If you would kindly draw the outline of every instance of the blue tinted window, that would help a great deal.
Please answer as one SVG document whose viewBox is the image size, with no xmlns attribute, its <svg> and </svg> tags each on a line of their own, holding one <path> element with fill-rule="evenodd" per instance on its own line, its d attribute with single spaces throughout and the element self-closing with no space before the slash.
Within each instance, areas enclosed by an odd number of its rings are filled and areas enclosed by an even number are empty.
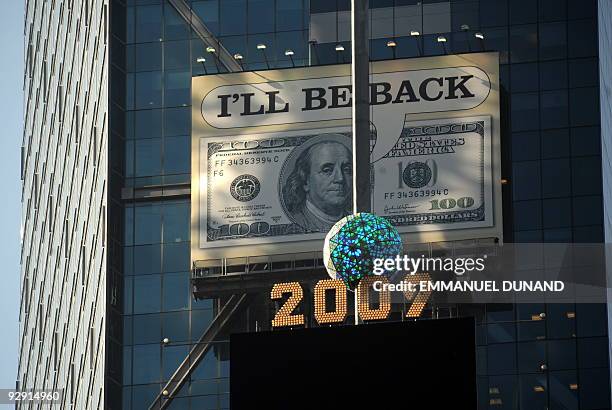
<svg viewBox="0 0 612 410">
<path fill-rule="evenodd" d="M 569 83 L 570 87 L 575 87 L 598 86 L 599 81 L 599 64 L 597 58 L 588 58 L 584 59 L 569 60 Z"/>
<path fill-rule="evenodd" d="M 513 64 L 510 66 L 511 70 L 511 90 L 513 93 L 518 92 L 524 92 L 537 91 L 539 86 L 538 63 L 529 63 L 527 64 Z"/>
<path fill-rule="evenodd" d="M 487 1 L 479 1 L 480 9 L 480 24 L 484 27 L 491 27 L 507 25 L 508 23 L 508 0 L 491 0 Z"/>
<path fill-rule="evenodd" d="M 542 230 L 532 230 L 528 231 L 514 231 L 514 242 L 521 243 L 539 243 L 543 241 L 543 234 Z"/>
<path fill-rule="evenodd" d="M 201 310 L 192 310 L 191 315 L 191 339 L 194 341 L 199 340 L 202 334 L 208 327 L 213 319 L 213 315 L 212 310 L 206 309 Z"/>
<path fill-rule="evenodd" d="M 518 333 L 518 341 L 539 340 L 545 338 L 546 334 L 545 329 L 545 323 L 542 321 L 526 321 L 517 323 Z"/>
<path fill-rule="evenodd" d="M 541 365 L 546 363 L 546 344 L 542 341 L 533 341 L 529 342 L 518 343 L 518 369 L 519 373 L 535 373 L 541 371 Z"/>
<path fill-rule="evenodd" d="M 135 23 L 135 42 L 149 42 L 160 41 L 162 38 L 162 9 L 161 5 L 149 5 L 147 6 L 140 6 L 136 8 Z"/>
<path fill-rule="evenodd" d="M 139 111 L 135 111 L 134 114 L 135 133 L 134 137 L 137 139 L 148 139 L 161 137 L 162 121 L 162 114 L 161 110 L 143 110 Z"/>
<path fill-rule="evenodd" d="M 505 28 L 497 28 L 493 29 L 489 29 L 483 30 L 484 40 L 479 41 L 480 47 L 476 50 L 481 51 L 494 50 L 500 52 L 500 64 L 504 64 L 508 63 L 510 51 L 508 30 Z M 519 53 L 513 58 L 513 62 L 519 62 L 520 59 Z"/>
<path fill-rule="evenodd" d="M 603 204 L 601 196 L 582 196 L 573 198 L 573 206 L 574 224 L 575 226 L 588 225 L 598 225 L 603 223 Z"/>
<path fill-rule="evenodd" d="M 547 342 L 548 346 L 548 365 L 551 370 L 559 370 L 572 369 L 576 368 L 576 340 L 551 340 Z"/>
<path fill-rule="evenodd" d="M 160 70 L 162 67 L 161 42 L 151 43 L 137 44 L 133 46 L 135 60 L 134 67 L 135 71 L 151 71 Z"/>
<path fill-rule="evenodd" d="M 191 107 L 186 107 L 184 108 L 181 107 L 177 108 L 168 108 L 164 110 L 164 136 L 189 135 L 191 130 Z"/>
<path fill-rule="evenodd" d="M 530 0 L 511 0 L 509 5 L 510 7 L 510 24 L 515 25 L 520 24 L 533 23 L 537 21 L 537 2 Z"/>
<path fill-rule="evenodd" d="M 190 253 L 189 242 L 181 242 L 179 243 L 167 243 L 163 245 L 163 271 L 166 272 L 189 271 L 190 267 Z"/>
<path fill-rule="evenodd" d="M 206 25 L 213 35 L 219 35 L 219 0 L 200 0 L 196 1 L 194 0 L 192 4 L 192 9 L 195 13 Z"/>
<path fill-rule="evenodd" d="M 137 246 L 133 247 L 134 275 L 146 275 L 152 273 L 157 273 L 161 272 L 161 248 L 159 244 L 151 245 Z"/>
<path fill-rule="evenodd" d="M 396 47 L 395 54 L 396 58 L 403 58 L 420 56 L 422 53 L 422 46 L 419 37 L 414 37 L 401 37 L 396 39 L 397 46 Z"/>
<path fill-rule="evenodd" d="M 303 25 L 305 11 L 304 10 L 303 0 L 285 0 L 276 2 L 276 30 L 281 31 L 296 30 L 300 30 L 304 28 Z"/>
<path fill-rule="evenodd" d="M 577 128 L 572 128 L 570 133 L 571 135 L 571 152 L 573 156 L 598 155 L 601 151 L 601 139 L 599 127 L 581 127 Z"/>
<path fill-rule="evenodd" d="M 190 35 L 190 28 L 188 24 L 178 13 L 170 4 L 166 3 L 164 10 L 164 36 L 166 40 L 188 39 Z"/>
<path fill-rule="evenodd" d="M 578 336 L 582 337 L 603 336 L 607 334 L 606 305 L 604 304 L 596 304 L 576 304 L 576 313 Z"/>
<path fill-rule="evenodd" d="M 125 176 L 129 178 L 134 176 L 134 141 L 126 141 L 125 143 L 124 160 L 125 158 L 124 167 Z"/>
<path fill-rule="evenodd" d="M 565 197 L 571 195 L 571 184 L 568 182 L 571 180 L 570 169 L 570 162 L 569 158 L 560 158 L 558 159 L 542 160 L 542 197 L 546 198 L 557 197 Z"/>
<path fill-rule="evenodd" d="M 247 13 L 246 0 L 224 0 L 219 3 L 220 11 L 220 35 L 230 35 L 245 34 L 247 27 Z"/>
<path fill-rule="evenodd" d="M 548 402 L 546 392 L 548 390 L 547 379 L 546 375 L 536 374 L 519 375 L 520 385 L 520 398 L 521 408 L 547 408 L 547 404 Z"/>
<path fill-rule="evenodd" d="M 182 309 L 187 309 L 189 305 L 190 291 L 189 274 L 184 272 L 177 273 L 168 273 L 164 274 L 162 279 L 163 283 L 162 308 L 165 311 L 177 310 Z"/>
<path fill-rule="evenodd" d="M 591 337 L 589 338 L 580 338 L 577 340 L 578 346 L 578 364 L 580 368 L 605 367 L 609 366 L 608 355 L 608 341 L 607 337 Z"/>
<path fill-rule="evenodd" d="M 572 183 L 574 195 L 600 195 L 602 191 L 601 166 L 601 161 L 600 157 L 581 157 L 572 159 Z"/>
<path fill-rule="evenodd" d="M 536 131 L 532 131 L 528 132 L 512 133 L 512 157 L 513 161 L 536 160 L 540 158 L 540 134 Z"/>
<path fill-rule="evenodd" d="M 189 346 L 167 346 L 163 348 L 162 353 L 163 358 L 162 362 L 163 366 L 163 380 L 168 380 L 187 356 L 189 352 Z M 173 399 L 171 409 L 179 409 L 182 407 L 176 407 L 176 399 Z M 186 401 L 187 406 L 183 408 L 188 409 L 188 401 Z"/>
<path fill-rule="evenodd" d="M 133 403 L 137 404 L 146 403 L 151 403 L 159 393 L 159 389 L 160 389 L 158 384 L 150 384 L 148 385 L 139 385 L 131 387 L 132 393 L 132 399 Z"/>
<path fill-rule="evenodd" d="M 568 19 L 597 18 L 597 0 L 567 0 L 568 8 Z"/>
<path fill-rule="evenodd" d="M 185 106 L 191 103 L 191 96 L 190 92 L 191 82 L 191 74 L 189 70 L 167 70 L 164 77 L 165 83 L 164 92 L 165 90 L 164 101 L 164 106 L 168 107 L 181 106 Z"/>
<path fill-rule="evenodd" d="M 556 61 L 540 62 L 540 89 L 545 90 L 550 90 L 564 88 L 568 88 L 568 74 L 566 60 Z"/>
<path fill-rule="evenodd" d="M 461 31 L 463 25 L 468 25 L 471 30 L 478 30 L 480 26 L 479 6 L 479 2 L 474 0 L 464 1 L 460 3 L 451 3 L 451 27 L 452 31 Z"/>
<path fill-rule="evenodd" d="M 493 344 L 487 346 L 488 354 L 487 353 L 488 363 L 488 375 L 497 375 L 512 374 L 516 373 L 516 345 L 513 343 L 505 343 L 503 344 Z"/>
<path fill-rule="evenodd" d="M 524 201 L 514 202 L 514 230 L 523 230 L 538 229 L 542 227 L 542 202 L 539 200 L 535 200 L 531 201 Z"/>
<path fill-rule="evenodd" d="M 597 20 L 580 20 L 576 21 L 568 21 L 568 56 L 571 58 L 596 56 L 598 52 L 598 41 Z"/>
<path fill-rule="evenodd" d="M 548 337 L 552 339 L 559 338 L 569 338 L 576 337 L 576 321 L 575 317 L 576 311 L 576 305 L 572 304 L 549 304 L 546 319 Z"/>
<path fill-rule="evenodd" d="M 567 54 L 566 33 L 566 26 L 565 22 L 557 22 L 553 23 L 548 23 L 540 24 L 539 29 L 539 40 L 540 54 L 539 56 L 541 60 L 548 60 L 565 58 Z"/>
<path fill-rule="evenodd" d="M 145 205 L 139 205 L 134 208 L 135 214 L 134 220 L 135 220 L 134 230 L 135 234 L 134 243 L 137 245 L 160 243 L 161 241 L 161 206 L 158 204 L 149 204 Z"/>
<path fill-rule="evenodd" d="M 135 74 L 135 100 L 134 104 L 136 109 L 144 109 L 157 108 L 161 107 L 162 97 L 162 76 L 161 72 L 153 71 L 155 72 L 143 72 Z"/>
<path fill-rule="evenodd" d="M 566 0 L 539 0 L 539 21 L 555 21 L 564 20 L 566 17 Z"/>
<path fill-rule="evenodd" d="M 289 32 L 277 33 L 276 38 L 276 60 L 283 60 L 290 62 L 289 57 L 285 56 L 285 51 L 289 49 L 294 52 L 293 59 L 296 65 L 306 65 L 308 60 L 307 38 L 306 36 L 307 32 L 303 31 L 291 31 Z"/>
<path fill-rule="evenodd" d="M 189 311 L 179 311 L 177 312 L 164 313 L 162 316 L 163 318 L 163 337 L 168 339 L 173 342 L 185 342 L 189 340 Z"/>
<path fill-rule="evenodd" d="M 516 63 L 533 61 L 537 60 L 538 54 L 537 29 L 537 25 L 525 25 L 521 26 L 511 27 L 510 32 L 510 48 L 511 62 Z"/>
<path fill-rule="evenodd" d="M 578 389 L 572 389 L 571 386 L 578 385 L 577 375 L 575 371 L 560 371 L 556 372 L 549 372 L 549 387 L 550 407 L 551 409 L 555 408 L 573 410 L 578 410 Z"/>
<path fill-rule="evenodd" d="M 150 383 L 159 381 L 160 377 L 160 344 L 153 344 L 149 345 L 133 346 L 133 383 L 135 384 Z"/>
<path fill-rule="evenodd" d="M 609 368 L 600 368 L 598 369 L 581 369 L 579 372 L 580 388 L 580 392 L 579 396 L 580 400 L 581 408 L 591 409 L 610 408 L 610 393 Z"/>
<path fill-rule="evenodd" d="M 190 40 L 184 40 L 182 41 L 166 41 L 164 44 L 164 64 L 166 69 L 171 69 L 188 68 L 191 66 L 190 55 Z"/>
<path fill-rule="evenodd" d="M 542 158 L 556 158 L 569 156 L 569 134 L 568 129 L 556 129 L 554 130 L 544 130 L 541 132 L 542 148 Z"/>
<path fill-rule="evenodd" d="M 180 136 L 178 137 L 166 137 L 164 140 L 164 174 L 171 174 L 190 173 L 190 136 Z"/>
<path fill-rule="evenodd" d="M 491 376 L 488 380 L 488 394 L 486 397 L 490 400 L 499 400 L 499 403 L 504 403 L 506 408 L 513 409 L 518 408 L 518 398 L 519 394 L 517 382 L 517 376 L 514 375 L 510 376 Z M 487 402 L 487 406 L 490 402 L 490 401 Z"/>
<path fill-rule="evenodd" d="M 513 94 L 511 97 L 511 125 L 513 131 L 521 131 L 537 129 L 539 128 L 539 98 L 537 93 L 528 93 L 524 94 Z"/>
<path fill-rule="evenodd" d="M 161 280 L 160 275 L 146 275 L 142 276 L 134 276 L 134 313 L 152 313 L 159 312 L 161 307 Z"/>
<path fill-rule="evenodd" d="M 129 276 L 124 277 L 123 300 L 123 313 L 127 315 L 128 314 L 132 314 L 133 308 L 133 277 Z M 129 274 L 127 271 L 125 274 Z"/>
<path fill-rule="evenodd" d="M 514 323 L 509 322 L 507 323 L 489 323 L 487 326 L 487 343 L 491 344 L 496 343 L 500 343 L 511 342 L 516 341 L 516 328 Z"/>
<path fill-rule="evenodd" d="M 159 343 L 161 340 L 161 322 L 159 314 L 154 314 L 150 315 L 136 315 L 132 317 L 133 321 L 133 328 L 134 332 L 133 341 L 134 344 Z"/>
<path fill-rule="evenodd" d="M 604 235 L 602 225 L 598 225 L 594 226 L 578 226 L 573 229 L 573 236 L 574 242 L 581 243 L 596 243 L 603 242 Z"/>
<path fill-rule="evenodd" d="M 572 223 L 572 217 L 571 198 L 555 198 L 553 199 L 545 199 L 543 202 L 543 224 L 545 228 L 569 227 Z"/>
<path fill-rule="evenodd" d="M 134 176 L 139 177 L 143 176 L 160 175 L 161 173 L 161 138 L 156 138 L 152 139 L 135 140 L 135 171 Z"/>
<path fill-rule="evenodd" d="M 567 243 L 572 242 L 573 238 L 572 231 L 570 228 L 556 228 L 554 229 L 548 229 L 544 230 L 544 235 L 543 240 L 547 243 Z"/>
<path fill-rule="evenodd" d="M 593 125 L 598 125 L 600 120 L 599 113 L 599 93 L 598 89 L 593 87 L 594 88 L 588 88 L 570 89 L 569 93 L 571 102 L 570 107 L 570 121 L 572 126 Z"/>
<path fill-rule="evenodd" d="M 257 33 L 274 32 L 274 21 L 275 13 L 273 12 L 275 0 L 248 0 L 248 33 Z"/>
<path fill-rule="evenodd" d="M 203 379 L 209 379 L 218 377 L 218 363 L 214 353 L 213 348 L 207 352 L 207 353 L 192 374 L 192 379 L 198 380 Z"/>
<path fill-rule="evenodd" d="M 190 208 L 189 203 L 183 202 L 179 203 L 170 203 L 164 204 L 163 211 L 164 230 L 163 235 L 163 242 L 168 243 L 173 243 L 187 241 L 189 240 L 190 226 Z"/>
<path fill-rule="evenodd" d="M 541 186 L 540 161 L 525 161 L 523 162 L 518 162 L 513 164 L 513 177 L 512 181 L 514 199 L 518 200 L 539 199 L 541 195 Z"/>
<path fill-rule="evenodd" d="M 336 11 L 336 0 L 310 0 L 310 12 L 313 13 L 331 12 Z"/>
</svg>

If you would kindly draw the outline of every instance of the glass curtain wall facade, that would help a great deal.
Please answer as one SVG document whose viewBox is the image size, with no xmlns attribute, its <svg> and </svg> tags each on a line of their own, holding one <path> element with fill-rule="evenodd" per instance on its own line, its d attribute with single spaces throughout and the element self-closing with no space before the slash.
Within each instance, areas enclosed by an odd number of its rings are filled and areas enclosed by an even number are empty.
<svg viewBox="0 0 612 410">
<path fill-rule="evenodd" d="M 191 294 L 189 266 L 190 96 L 191 77 L 229 71 L 206 47 L 225 48 L 247 70 L 350 62 L 349 0 L 125 0 L 113 0 L 111 7 L 111 155 L 110 262 L 111 292 L 118 296 L 109 313 L 109 408 L 146 409 L 215 315 L 216 300 L 195 301 Z M 603 224 L 599 102 L 597 1 L 593 0 L 479 0 L 451 1 L 371 0 L 371 60 L 376 60 L 498 50 L 501 63 L 503 176 L 511 182 L 504 187 L 504 233 L 506 242 L 603 242 Z M 606 305 L 520 305 L 459 306 L 453 314 L 476 316 L 478 331 L 478 377 L 479 409 L 610 409 L 610 386 Z M 173 409 L 229 409 L 228 345 L 226 336 L 208 353 L 169 408 Z M 190 7 L 194 15 L 186 20 L 176 9 L 177 2 Z M 194 29 L 192 21 L 198 19 L 209 29 L 206 36 Z M 164 347 L 164 337 L 172 342 Z"/>
<path fill-rule="evenodd" d="M 25 4 L 24 41 L 26 63 L 24 77 L 24 128 L 21 152 L 22 176 L 20 351 L 16 390 L 62 390 L 61 408 L 104 409 L 106 286 L 106 233 L 108 162 L 108 102 L 108 3 L 102 0 L 67 1 L 27 0 Z M 38 408 L 40 404 L 23 401 L 19 408 Z"/>
</svg>

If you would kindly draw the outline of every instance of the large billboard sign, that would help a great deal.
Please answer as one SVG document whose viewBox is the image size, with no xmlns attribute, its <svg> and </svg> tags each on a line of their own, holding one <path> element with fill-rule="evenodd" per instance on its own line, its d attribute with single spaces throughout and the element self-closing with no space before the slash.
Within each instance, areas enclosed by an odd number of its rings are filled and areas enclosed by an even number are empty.
<svg viewBox="0 0 612 410">
<path fill-rule="evenodd" d="M 351 212 L 352 173 L 351 152 L 351 97 L 350 64 L 212 75 L 192 78 L 192 261 L 232 257 L 256 256 L 321 250 L 324 236 L 336 221 Z M 407 243 L 482 238 L 502 238 L 499 133 L 499 103 L 498 56 L 495 52 L 377 62 L 371 63 L 370 78 L 371 125 L 370 130 L 372 212 L 391 220 Z"/>
</svg>

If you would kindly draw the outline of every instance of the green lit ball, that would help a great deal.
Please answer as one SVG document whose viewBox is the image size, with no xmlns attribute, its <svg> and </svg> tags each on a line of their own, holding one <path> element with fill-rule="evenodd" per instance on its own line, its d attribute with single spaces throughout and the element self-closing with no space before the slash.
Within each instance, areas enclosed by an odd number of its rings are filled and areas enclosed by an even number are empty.
<svg viewBox="0 0 612 410">
<path fill-rule="evenodd" d="M 402 242 L 399 234 L 389 221 L 384 218 L 368 213 L 358 213 L 343 218 L 334 225 L 326 236 L 323 252 L 324 262 L 328 273 L 332 279 L 341 279 L 349 289 L 354 290 L 361 279 L 366 276 L 373 274 L 374 259 L 394 258 L 402 251 Z"/>
</svg>

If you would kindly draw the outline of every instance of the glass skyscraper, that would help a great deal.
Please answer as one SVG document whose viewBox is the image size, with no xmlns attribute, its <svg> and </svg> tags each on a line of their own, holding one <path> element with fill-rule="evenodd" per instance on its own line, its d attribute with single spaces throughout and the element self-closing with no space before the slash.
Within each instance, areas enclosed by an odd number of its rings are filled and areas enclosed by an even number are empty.
<svg viewBox="0 0 612 410">
<path fill-rule="evenodd" d="M 270 327 L 257 321 L 270 315 L 269 290 L 254 296 L 250 306 L 226 329 L 217 335 L 176 396 L 164 397 L 162 390 L 221 310 L 228 297 L 195 299 L 190 262 L 191 77 L 217 73 L 350 63 L 350 0 L 28 0 L 25 26 L 26 70 L 24 74 L 25 118 L 22 154 L 23 208 L 21 336 L 18 387 L 65 389 L 64 408 L 147 409 L 157 398 L 171 409 L 229 409 L 229 333 Z M 503 187 L 504 242 L 603 242 L 612 230 L 604 221 L 604 209 L 612 207 L 612 196 L 604 181 L 611 181 L 602 169 L 612 156 L 601 144 L 612 137 L 601 122 L 609 123 L 609 79 L 599 77 L 610 55 L 602 55 L 602 41 L 612 29 L 612 2 L 591 0 L 370 0 L 370 60 L 382 60 L 497 50 L 500 54 L 502 175 L 510 182 Z M 541 304 L 471 305 L 429 310 L 429 317 L 476 316 L 478 404 L 480 409 L 610 409 L 610 368 L 607 306 L 603 304 Z"/>
</svg>

